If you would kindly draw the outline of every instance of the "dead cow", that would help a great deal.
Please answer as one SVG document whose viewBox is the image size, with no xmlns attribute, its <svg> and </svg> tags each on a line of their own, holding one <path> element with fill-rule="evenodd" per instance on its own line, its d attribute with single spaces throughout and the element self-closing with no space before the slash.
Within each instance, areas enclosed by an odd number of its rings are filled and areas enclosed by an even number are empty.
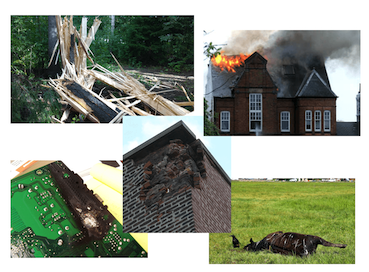
<svg viewBox="0 0 369 272">
<path fill-rule="evenodd" d="M 255 251 L 266 250 L 270 249 L 274 253 L 278 253 L 286 255 L 293 255 L 306 256 L 315 253 L 317 246 L 320 244 L 324 246 L 344 248 L 348 245 L 344 244 L 335 244 L 327 241 L 317 236 L 308 235 L 290 232 L 284 233 L 281 231 L 279 231 L 269 234 L 261 240 L 257 242 L 254 242 L 251 237 L 250 243 L 244 247 L 244 250 L 251 251 Z"/>
</svg>

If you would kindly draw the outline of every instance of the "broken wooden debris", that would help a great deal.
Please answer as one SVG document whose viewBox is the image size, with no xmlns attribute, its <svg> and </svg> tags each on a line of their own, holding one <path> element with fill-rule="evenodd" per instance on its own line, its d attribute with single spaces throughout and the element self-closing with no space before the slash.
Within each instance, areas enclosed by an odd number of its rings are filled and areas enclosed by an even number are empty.
<svg viewBox="0 0 369 272">
<path fill-rule="evenodd" d="M 113 104 L 109 105 L 96 95 L 94 95 L 87 90 L 85 90 L 82 86 L 75 82 L 67 82 L 63 84 L 68 90 L 81 100 L 86 102 L 87 106 L 99 120 L 101 122 L 105 122 L 105 123 L 109 122 L 117 116 L 120 111 L 118 107 Z"/>
<path fill-rule="evenodd" d="M 183 87 L 181 87 L 189 102 L 178 104 L 167 99 L 159 94 L 164 91 L 170 91 L 174 86 L 168 83 L 159 81 L 148 91 L 145 86 L 125 71 L 113 55 L 112 56 L 119 67 L 120 72 L 112 72 L 100 65 L 94 62 L 92 52 L 90 46 L 101 23 L 100 19 L 96 18 L 87 36 L 83 38 L 83 26 L 78 32 L 73 23 L 73 16 L 61 18 L 61 16 L 56 16 L 56 22 L 58 34 L 58 41 L 55 46 L 51 60 L 59 47 L 58 54 L 62 63 L 62 74 L 58 79 L 49 79 L 49 84 L 59 95 L 61 99 L 70 105 L 73 110 L 84 116 L 92 122 L 108 122 L 110 123 L 121 122 L 123 115 L 185 115 L 190 112 L 182 106 L 193 106 L 193 104 Z M 98 94 L 93 91 L 94 84 L 97 79 L 119 91 L 122 97 L 113 96 L 108 90 L 110 97 L 102 97 L 103 90 Z M 63 114 L 63 120 L 57 120 L 54 116 L 52 120 L 63 123 L 71 109 L 67 108 Z M 87 58 L 92 62 L 92 66 L 87 69 Z M 153 91 L 158 88 L 160 91 Z"/>
</svg>

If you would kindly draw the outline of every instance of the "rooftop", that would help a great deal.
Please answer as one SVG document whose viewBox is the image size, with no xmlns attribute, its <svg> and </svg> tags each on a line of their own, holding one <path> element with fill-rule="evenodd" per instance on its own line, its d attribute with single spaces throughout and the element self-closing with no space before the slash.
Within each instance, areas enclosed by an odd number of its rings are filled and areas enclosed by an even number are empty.
<svg viewBox="0 0 369 272">
<path fill-rule="evenodd" d="M 178 139 L 182 140 L 183 144 L 189 144 L 197 140 L 195 135 L 181 119 L 180 121 L 145 142 L 132 150 L 123 155 L 123 161 L 131 159 L 135 161 L 139 160 L 143 158 L 162 147 L 168 145 L 170 140 Z M 205 152 L 223 177 L 230 185 L 231 180 L 227 174 L 219 164 L 210 152 L 203 143 L 202 143 L 200 139 L 198 141 L 200 142 Z"/>
</svg>

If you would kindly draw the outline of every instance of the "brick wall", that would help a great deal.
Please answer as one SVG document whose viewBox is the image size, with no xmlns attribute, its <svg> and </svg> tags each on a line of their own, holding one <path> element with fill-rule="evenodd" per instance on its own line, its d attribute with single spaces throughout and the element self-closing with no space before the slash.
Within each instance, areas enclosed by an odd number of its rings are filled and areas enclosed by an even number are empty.
<svg viewBox="0 0 369 272">
<path fill-rule="evenodd" d="M 249 134 L 249 112 L 248 108 L 249 102 L 249 93 L 248 89 L 237 89 L 239 88 L 235 89 L 235 96 L 234 101 L 235 107 L 233 119 L 234 127 L 234 134 Z"/>
<path fill-rule="evenodd" d="M 235 89 L 235 93 L 234 98 L 215 98 L 215 111 L 217 112 L 215 120 L 215 124 L 220 127 L 219 115 L 221 111 L 229 111 L 231 115 L 230 124 L 230 133 L 221 132 L 221 135 L 255 135 L 255 132 L 250 132 L 249 127 L 249 97 L 250 93 L 262 93 L 262 120 L 263 134 L 267 135 L 270 134 L 277 134 L 279 130 L 278 123 L 277 106 L 278 100 L 274 91 L 269 89 L 262 89 L 249 88 L 245 89 Z"/>
<path fill-rule="evenodd" d="M 231 120 L 230 121 L 230 131 L 228 132 L 220 132 L 221 135 L 233 135 L 235 130 L 234 128 L 235 122 L 235 117 L 234 119 L 235 114 L 234 112 L 235 108 L 234 103 L 234 98 L 225 98 L 215 97 L 214 100 L 214 108 L 216 112 L 214 116 L 214 122 L 219 129 L 220 127 L 220 113 L 223 111 L 229 111 L 230 113 Z"/>
<path fill-rule="evenodd" d="M 133 160 L 129 160 L 123 162 L 123 232 L 139 232 L 144 233 L 153 232 L 195 232 L 192 209 L 192 194 L 191 190 L 184 190 L 180 193 L 167 199 L 159 205 L 154 205 L 149 208 L 148 209 L 140 199 L 140 194 L 144 172 L 143 168 L 144 164 L 142 164 L 135 166 Z"/>
<path fill-rule="evenodd" d="M 292 135 L 296 133 L 295 128 L 296 130 L 295 121 L 295 103 L 293 99 L 283 99 L 279 98 L 278 100 L 277 107 L 277 116 L 278 120 L 277 122 L 278 124 L 277 129 L 278 133 L 276 134 L 285 135 Z M 281 113 L 282 111 L 286 111 L 290 112 L 290 132 L 281 132 Z"/>
<path fill-rule="evenodd" d="M 278 133 L 279 130 L 278 125 L 277 103 L 277 96 L 276 92 L 272 92 L 268 91 L 270 92 L 264 92 L 262 98 L 263 99 L 262 104 L 263 111 L 262 112 L 263 125 L 262 134 L 265 135 L 272 135 Z"/>
<path fill-rule="evenodd" d="M 336 98 L 301 98 L 296 101 L 297 108 L 296 112 L 297 124 L 297 133 L 304 135 L 337 135 L 336 128 Z M 312 119 L 313 124 L 313 128 L 312 132 L 305 132 L 305 110 L 311 110 L 313 114 Z M 323 127 L 324 113 L 325 109 L 331 111 L 331 132 L 324 132 Z M 314 132 L 314 112 L 318 110 L 321 111 L 321 117 L 322 127 L 320 132 Z"/>
<path fill-rule="evenodd" d="M 185 144 L 178 140 L 173 140 L 167 145 L 151 153 L 135 162 L 131 159 L 123 160 L 123 232 L 230 232 L 231 216 L 231 189 L 229 181 L 224 178 L 219 171 L 216 163 L 212 161 L 211 157 L 204 149 L 201 141 L 197 140 L 189 144 Z"/>
<path fill-rule="evenodd" d="M 219 232 L 231 232 L 231 187 L 229 183 L 225 182 L 223 177 L 219 173 L 212 165 L 206 155 L 205 158 L 205 164 L 207 171 L 207 177 L 201 180 L 201 190 L 193 190 L 192 197 L 193 208 L 196 232 L 210 232 L 214 233 Z"/>
<path fill-rule="evenodd" d="M 262 89 L 263 97 L 262 105 L 263 111 L 263 128 L 262 135 L 336 135 L 336 98 L 301 98 L 296 100 L 291 98 L 287 99 L 276 98 L 276 94 L 272 92 L 266 92 Z M 234 98 L 215 98 L 215 111 L 218 112 L 225 110 L 230 111 L 231 115 L 231 131 L 228 133 L 221 133 L 221 135 L 255 135 L 255 133 L 250 133 L 249 128 L 249 93 L 255 92 L 255 90 L 249 89 L 244 89 L 242 91 L 236 89 Z M 305 131 L 305 110 L 310 110 L 313 112 L 320 109 L 322 115 L 321 120 L 323 125 L 324 116 L 323 115 L 325 110 L 329 110 L 331 113 L 331 132 L 324 132 L 323 127 L 319 133 L 314 131 L 310 132 Z M 290 132 L 281 132 L 280 116 L 282 111 L 290 111 Z M 215 123 L 219 128 L 219 118 L 215 118 Z M 231 108 L 232 104 L 234 104 L 234 108 Z"/>
</svg>

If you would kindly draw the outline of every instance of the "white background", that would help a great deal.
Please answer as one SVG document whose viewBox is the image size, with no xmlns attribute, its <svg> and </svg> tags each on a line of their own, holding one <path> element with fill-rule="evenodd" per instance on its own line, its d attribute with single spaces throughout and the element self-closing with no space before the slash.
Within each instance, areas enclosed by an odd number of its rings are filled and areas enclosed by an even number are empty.
<svg viewBox="0 0 369 272">
<path fill-rule="evenodd" d="M 1 261 L 4 269 L 34 271 L 44 269 L 63 271 L 77 268 L 84 271 L 130 270 L 141 271 L 156 269 L 163 271 L 191 270 L 198 271 L 244 271 L 248 269 L 272 270 L 325 270 L 333 268 L 337 271 L 362 270 L 367 263 L 367 240 L 368 176 L 366 171 L 368 159 L 367 98 L 366 94 L 367 76 L 367 8 L 363 1 L 338 2 L 334 1 L 267 1 L 87 1 L 17 1 L 4 3 L 1 14 L 2 37 L 1 94 L 1 160 L 0 164 L 3 181 L 1 200 L 2 213 L 1 228 Z M 84 125 L 10 124 L 10 15 L 47 15 L 57 14 L 147 15 L 195 15 L 195 114 L 202 115 L 203 87 L 203 29 L 248 29 L 252 30 L 289 29 L 330 29 L 361 30 L 362 90 L 361 102 L 362 128 L 360 137 L 238 137 L 232 140 L 232 178 L 239 168 L 246 169 L 249 177 L 356 177 L 356 265 L 313 265 L 213 265 L 208 265 L 208 234 L 149 234 L 149 259 L 123 259 L 117 258 L 95 259 L 9 259 L 10 202 L 9 164 L 10 159 L 60 160 L 76 159 L 120 159 L 122 155 L 122 125 Z M 346 241 L 350 245 L 355 241 Z"/>
</svg>

